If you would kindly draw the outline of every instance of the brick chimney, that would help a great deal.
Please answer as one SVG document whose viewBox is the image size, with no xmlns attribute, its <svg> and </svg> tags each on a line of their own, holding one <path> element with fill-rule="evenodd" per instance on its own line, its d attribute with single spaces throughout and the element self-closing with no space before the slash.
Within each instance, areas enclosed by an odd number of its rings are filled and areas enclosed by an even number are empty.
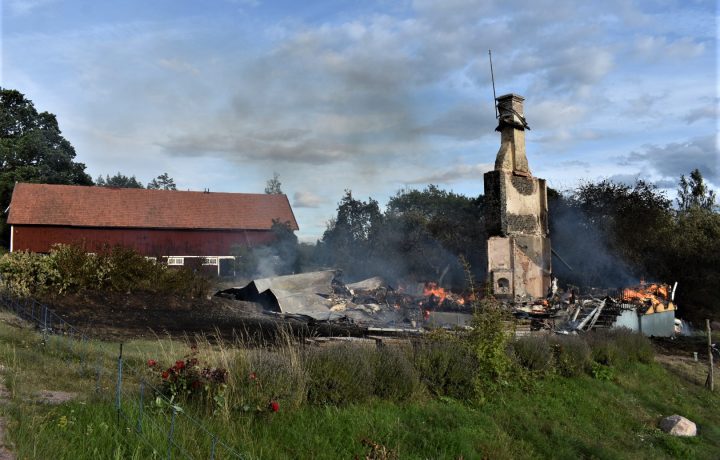
<svg viewBox="0 0 720 460">
<path fill-rule="evenodd" d="M 507 94 L 497 98 L 499 114 L 497 131 L 501 132 L 501 145 L 496 158 L 495 169 L 484 174 L 484 193 L 485 223 L 487 234 L 488 278 L 492 294 L 500 298 L 518 301 L 525 301 L 544 298 L 551 283 L 551 248 L 548 236 L 548 216 L 546 181 L 532 176 L 529 169 L 525 147 L 525 130 L 529 128 L 524 117 L 523 104 L 524 98 L 515 94 Z"/>
<path fill-rule="evenodd" d="M 526 155 L 525 140 L 525 129 L 529 129 L 524 117 L 523 103 L 524 97 L 512 93 L 500 96 L 496 99 L 499 113 L 497 131 L 501 132 L 501 145 L 496 157 L 495 170 L 501 170 L 527 176 L 531 175 Z"/>
</svg>

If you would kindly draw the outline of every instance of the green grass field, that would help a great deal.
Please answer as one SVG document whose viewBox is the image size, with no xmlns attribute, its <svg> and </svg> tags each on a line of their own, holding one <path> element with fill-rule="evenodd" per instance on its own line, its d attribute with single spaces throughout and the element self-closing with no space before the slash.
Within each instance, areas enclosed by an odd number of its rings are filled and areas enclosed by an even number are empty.
<svg viewBox="0 0 720 460">
<path fill-rule="evenodd" d="M 361 402 L 325 406 L 307 401 L 292 408 L 282 398 L 279 413 L 263 409 L 244 411 L 233 405 L 213 412 L 194 404 L 183 405 L 183 410 L 201 419 L 208 429 L 248 458 L 465 458 L 608 458 L 683 458 L 720 459 L 720 395 L 710 393 L 686 374 L 658 363 L 631 362 L 598 379 L 586 374 L 569 378 L 550 373 L 493 391 L 483 402 L 433 395 L 427 391 L 417 391 L 401 401 L 371 396 Z M 174 445 L 167 451 L 171 409 L 152 404 L 152 397 L 146 392 L 142 418 L 142 434 L 136 433 L 139 411 L 137 387 L 142 367 L 148 358 L 170 361 L 189 352 L 185 343 L 160 339 L 125 344 L 127 371 L 123 393 L 123 416 L 119 418 L 115 406 L 115 364 L 118 351 L 116 345 L 93 342 L 86 351 L 84 373 L 79 374 L 79 361 L 60 340 L 41 345 L 41 336 L 3 313 L 0 317 L 0 364 L 10 396 L 0 407 L 0 412 L 7 421 L 8 436 L 19 459 L 167 458 L 183 458 L 184 451 L 192 458 L 209 458 L 213 441 L 181 417 L 176 418 L 173 435 Z M 694 438 L 673 438 L 656 429 L 660 417 L 677 413 L 697 422 L 699 435 Z M 248 351 L 205 344 L 199 347 L 198 354 L 215 363 L 231 367 L 248 357 Z M 58 405 L 39 404 L 35 395 L 42 390 L 64 390 L 78 393 L 78 399 Z M 215 458 L 232 458 L 218 444 Z M 107 369 L 101 376 L 98 390 L 97 362 Z"/>
</svg>

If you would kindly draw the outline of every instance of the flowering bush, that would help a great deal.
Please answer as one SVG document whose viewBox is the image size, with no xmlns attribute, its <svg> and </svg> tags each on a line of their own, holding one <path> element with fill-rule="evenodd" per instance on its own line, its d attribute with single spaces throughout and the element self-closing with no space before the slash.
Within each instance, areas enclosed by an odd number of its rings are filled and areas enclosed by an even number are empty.
<svg viewBox="0 0 720 460">
<path fill-rule="evenodd" d="M 186 400 L 203 398 L 211 402 L 217 408 L 222 408 L 225 404 L 224 392 L 227 386 L 227 370 L 222 368 L 202 366 L 196 357 L 187 357 L 184 359 L 178 360 L 171 366 L 159 372 L 161 383 L 159 391 L 162 395 L 167 397 L 172 401 Z M 156 360 L 150 359 L 147 363 L 149 368 L 155 373 L 160 369 Z"/>
</svg>

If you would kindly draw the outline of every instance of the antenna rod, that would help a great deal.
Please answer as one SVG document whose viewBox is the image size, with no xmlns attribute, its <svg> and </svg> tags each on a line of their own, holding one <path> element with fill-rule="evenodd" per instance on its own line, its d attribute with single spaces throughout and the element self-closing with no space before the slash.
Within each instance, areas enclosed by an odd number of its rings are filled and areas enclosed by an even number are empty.
<svg viewBox="0 0 720 460">
<path fill-rule="evenodd" d="M 499 116 L 497 106 L 497 101 L 495 89 L 494 76 L 492 61 L 492 57 L 491 50 L 488 50 L 490 65 L 492 83 L 493 91 L 493 101 L 495 110 L 496 120 Z"/>
</svg>

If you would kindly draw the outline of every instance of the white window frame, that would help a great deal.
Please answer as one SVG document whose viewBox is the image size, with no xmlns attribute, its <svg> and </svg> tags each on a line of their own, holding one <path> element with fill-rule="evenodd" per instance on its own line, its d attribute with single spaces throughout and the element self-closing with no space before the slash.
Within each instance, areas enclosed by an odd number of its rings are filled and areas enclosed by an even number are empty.
<svg viewBox="0 0 720 460">
<path fill-rule="evenodd" d="M 218 257 L 205 257 L 203 261 L 202 265 L 211 266 L 215 266 L 219 265 L 219 261 Z"/>
<path fill-rule="evenodd" d="M 167 260 L 167 265 L 170 266 L 184 266 L 184 257 L 168 257 Z"/>
</svg>

